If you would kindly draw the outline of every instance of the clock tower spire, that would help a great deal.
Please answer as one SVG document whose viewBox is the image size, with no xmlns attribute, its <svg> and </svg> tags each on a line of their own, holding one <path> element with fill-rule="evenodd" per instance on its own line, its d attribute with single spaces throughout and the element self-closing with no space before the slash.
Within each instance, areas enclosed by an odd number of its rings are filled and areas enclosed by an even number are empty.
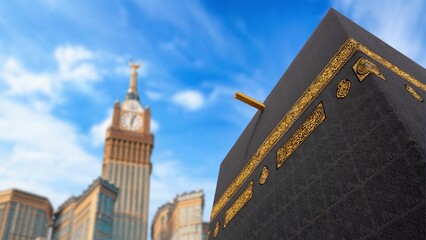
<svg viewBox="0 0 426 240">
<path fill-rule="evenodd" d="M 150 179 L 152 165 L 150 160 L 153 147 L 153 143 L 154 137 L 150 130 L 150 109 L 147 107 L 142 107 L 139 101 L 139 96 L 137 90 L 137 71 L 141 63 L 134 64 L 130 62 L 129 65 L 131 68 L 129 89 L 123 102 L 116 102 L 114 106 L 112 122 L 111 126 L 107 130 L 106 135 L 102 173 L 102 178 L 107 180 L 119 188 L 119 193 L 114 208 L 113 231 L 113 240 L 118 240 L 147 239 L 148 206 Z"/>
<path fill-rule="evenodd" d="M 130 82 L 129 88 L 126 97 L 126 99 L 134 99 L 139 101 L 139 98 L 137 90 L 137 71 L 140 66 L 141 66 L 141 62 L 136 63 L 132 63 L 130 60 L 129 65 L 132 68 Z"/>
</svg>

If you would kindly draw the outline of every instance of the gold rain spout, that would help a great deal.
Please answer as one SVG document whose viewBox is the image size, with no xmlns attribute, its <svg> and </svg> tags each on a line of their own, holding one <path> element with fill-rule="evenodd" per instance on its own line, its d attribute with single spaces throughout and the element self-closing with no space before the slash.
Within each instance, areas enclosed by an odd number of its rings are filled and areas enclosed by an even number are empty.
<svg viewBox="0 0 426 240">
<path fill-rule="evenodd" d="M 262 103 L 242 93 L 238 92 L 236 92 L 234 96 L 234 98 L 239 100 L 251 106 L 256 108 L 261 111 L 265 108 L 265 104 Z"/>
</svg>

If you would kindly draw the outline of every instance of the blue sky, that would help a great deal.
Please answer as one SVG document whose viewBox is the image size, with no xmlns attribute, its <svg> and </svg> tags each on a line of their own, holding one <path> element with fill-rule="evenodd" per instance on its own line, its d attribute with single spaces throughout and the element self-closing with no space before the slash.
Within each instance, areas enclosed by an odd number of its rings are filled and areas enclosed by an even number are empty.
<svg viewBox="0 0 426 240">
<path fill-rule="evenodd" d="M 263 101 L 294 58 L 329 8 L 333 7 L 420 64 L 426 67 L 426 4 L 423 0 L 367 1 L 267 1 L 189 1 L 185 0 L 101 1 L 17 0 L 19 1 L 0 1 L 0 189 L 15 187 L 47 196 L 56 207 L 70 196 L 80 194 L 100 173 L 103 154 L 103 140 L 115 99 L 122 101 L 129 85 L 128 59 L 143 61 L 138 86 L 143 107 L 149 105 L 152 110 L 155 144 L 152 160 L 154 166 L 151 181 L 150 221 L 158 206 L 172 199 L 176 194 L 202 188 L 206 195 L 204 219 L 209 217 L 220 163 L 256 111 L 231 98 L 235 91 L 241 91 L 257 99 Z"/>
</svg>

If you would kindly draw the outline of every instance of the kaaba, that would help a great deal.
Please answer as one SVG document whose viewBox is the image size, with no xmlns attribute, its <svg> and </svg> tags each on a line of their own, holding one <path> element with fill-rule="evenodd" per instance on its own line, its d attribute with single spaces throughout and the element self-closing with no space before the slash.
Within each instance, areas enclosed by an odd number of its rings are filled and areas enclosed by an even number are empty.
<svg viewBox="0 0 426 240">
<path fill-rule="evenodd" d="M 208 239 L 231 239 L 235 240 L 260 239 L 425 239 L 425 114 L 426 70 L 376 37 L 331 8 L 263 103 L 266 108 L 257 112 L 221 163 L 209 225 Z"/>
</svg>

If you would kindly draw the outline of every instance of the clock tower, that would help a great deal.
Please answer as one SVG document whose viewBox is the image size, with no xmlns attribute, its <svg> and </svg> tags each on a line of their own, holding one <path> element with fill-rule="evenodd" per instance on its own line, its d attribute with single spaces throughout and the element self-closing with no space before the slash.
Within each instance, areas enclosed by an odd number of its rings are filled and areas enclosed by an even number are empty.
<svg viewBox="0 0 426 240">
<path fill-rule="evenodd" d="M 119 188 L 119 192 L 117 200 L 114 207 L 113 234 L 113 240 L 132 240 L 147 239 L 147 228 L 148 208 L 150 177 L 152 169 L 152 165 L 150 160 L 153 147 L 153 143 L 154 137 L 150 130 L 150 109 L 147 107 L 143 108 L 139 100 L 139 96 L 137 90 L 137 70 L 141 64 L 130 63 L 131 70 L 130 85 L 125 99 L 122 103 L 116 102 L 114 106 L 112 122 L 111 126 L 107 130 L 106 135 L 102 173 L 102 178 L 107 180 Z"/>
</svg>

